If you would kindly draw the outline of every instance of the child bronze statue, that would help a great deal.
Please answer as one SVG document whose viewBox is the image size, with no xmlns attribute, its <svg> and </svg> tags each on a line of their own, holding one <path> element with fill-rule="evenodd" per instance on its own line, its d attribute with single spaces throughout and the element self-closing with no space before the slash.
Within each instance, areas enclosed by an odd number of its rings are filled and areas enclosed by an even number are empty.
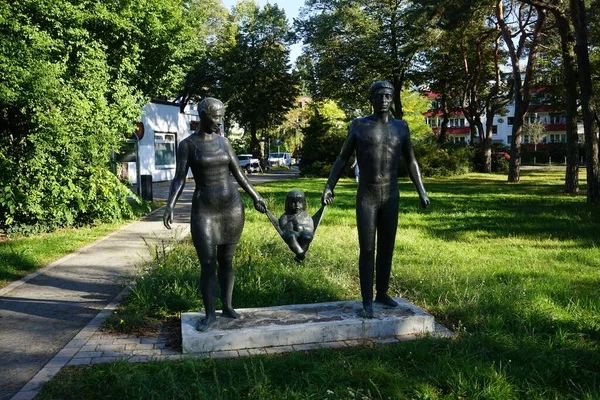
<svg viewBox="0 0 600 400">
<path fill-rule="evenodd" d="M 272 223 L 284 241 L 296 256 L 294 259 L 299 262 L 304 260 L 317 228 L 321 220 L 325 206 L 322 206 L 316 214 L 311 217 L 306 210 L 306 198 L 303 190 L 292 190 L 286 195 L 285 212 L 278 220 L 267 210 L 267 214 Z"/>
</svg>

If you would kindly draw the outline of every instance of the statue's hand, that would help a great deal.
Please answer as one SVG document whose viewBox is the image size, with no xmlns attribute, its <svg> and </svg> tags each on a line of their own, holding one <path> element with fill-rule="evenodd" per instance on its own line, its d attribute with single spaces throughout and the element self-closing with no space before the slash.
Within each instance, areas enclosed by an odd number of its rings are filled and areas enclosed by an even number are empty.
<svg viewBox="0 0 600 400">
<path fill-rule="evenodd" d="M 323 205 L 328 205 L 332 203 L 334 198 L 334 196 L 333 192 L 330 188 L 326 186 L 323 192 L 321 201 Z"/>
<path fill-rule="evenodd" d="M 171 224 L 173 220 L 173 210 L 171 207 L 167 206 L 163 215 L 163 222 L 164 226 L 168 229 L 171 229 Z"/>
<path fill-rule="evenodd" d="M 423 208 L 428 208 L 430 204 L 430 200 L 426 194 L 422 194 L 424 195 L 420 196 L 421 204 Z"/>
<path fill-rule="evenodd" d="M 264 212 L 265 214 L 267 209 L 265 201 L 261 198 L 259 196 L 254 202 L 254 206 L 256 210 L 264 214 Z"/>
</svg>

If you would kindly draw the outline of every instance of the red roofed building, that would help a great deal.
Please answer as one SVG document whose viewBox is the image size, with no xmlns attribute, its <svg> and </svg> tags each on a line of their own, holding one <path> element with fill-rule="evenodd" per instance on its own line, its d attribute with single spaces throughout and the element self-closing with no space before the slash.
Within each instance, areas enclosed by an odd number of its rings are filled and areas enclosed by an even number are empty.
<svg viewBox="0 0 600 400">
<path fill-rule="evenodd" d="M 539 143 L 562 143 L 566 142 L 566 128 L 564 112 L 563 108 L 547 104 L 532 104 L 529 109 L 528 113 L 525 117 L 526 122 L 531 122 L 538 121 L 544 123 L 547 134 L 541 139 Z M 449 141 L 456 143 L 470 143 L 470 130 L 468 122 L 460 110 L 450 111 L 447 133 Z M 493 142 L 500 143 L 509 146 L 512 139 L 512 127 L 514 119 L 514 104 L 508 104 L 508 112 L 506 116 L 497 115 L 494 117 L 493 130 Z M 423 115 L 427 124 L 430 125 L 434 134 L 438 134 L 443 120 L 443 114 L 439 107 L 438 95 L 432 92 L 426 94 L 431 103 L 431 109 Z M 522 135 L 522 143 L 532 143 L 531 138 L 527 135 Z M 583 127 L 580 123 L 578 127 L 580 137 L 580 141 L 583 141 Z M 485 118 L 482 121 L 485 126 Z"/>
</svg>

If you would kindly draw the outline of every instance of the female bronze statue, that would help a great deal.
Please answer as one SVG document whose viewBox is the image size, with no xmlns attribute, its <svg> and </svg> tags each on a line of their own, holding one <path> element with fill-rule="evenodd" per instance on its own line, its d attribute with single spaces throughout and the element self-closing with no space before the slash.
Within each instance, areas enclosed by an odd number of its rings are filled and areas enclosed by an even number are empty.
<svg viewBox="0 0 600 400">
<path fill-rule="evenodd" d="M 239 192 L 229 177 L 230 172 L 245 192 L 253 199 L 255 209 L 264 214 L 266 210 L 265 202 L 252 186 L 241 169 L 237 158 L 228 140 L 216 133 L 223 120 L 225 108 L 222 102 L 213 98 L 206 98 L 199 105 L 200 122 L 197 131 L 179 143 L 175 176 L 171 184 L 169 196 L 163 219 L 165 227 L 169 230 L 173 217 L 173 209 L 184 188 L 187 172 L 191 168 L 196 186 L 192 201 L 191 228 L 192 239 L 201 265 L 201 292 L 205 308 L 206 315 L 197 326 L 197 330 L 204 331 L 216 322 L 216 306 L 217 278 L 219 285 L 223 316 L 236 319 L 240 315 L 232 308 L 232 295 L 234 283 L 234 272 L 232 266 L 232 259 L 244 225 L 244 209 Z"/>
</svg>

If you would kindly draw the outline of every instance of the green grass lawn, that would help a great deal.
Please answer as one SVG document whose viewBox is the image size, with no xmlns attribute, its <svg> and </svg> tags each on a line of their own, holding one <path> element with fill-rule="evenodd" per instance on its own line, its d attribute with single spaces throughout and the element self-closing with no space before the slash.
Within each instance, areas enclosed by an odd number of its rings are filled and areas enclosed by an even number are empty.
<svg viewBox="0 0 600 400">
<path fill-rule="evenodd" d="M 585 196 L 562 195 L 563 171 L 523 171 L 521 184 L 507 184 L 505 176 L 471 174 L 457 177 L 424 180 L 433 205 L 426 212 L 419 209 L 418 197 L 408 179 L 401 184 L 401 207 L 390 294 L 403 297 L 432 313 L 438 321 L 459 333 L 454 339 L 427 338 L 396 344 L 226 360 L 193 360 L 140 364 L 118 363 L 65 369 L 42 389 L 41 398 L 68 398 L 335 399 L 461 398 L 600 399 L 600 207 L 585 204 Z M 306 259 L 302 265 L 293 261 L 293 256 L 265 217 L 254 210 L 246 197 L 246 226 L 234 261 L 237 275 L 233 306 L 237 308 L 358 299 L 358 246 L 354 210 L 355 182 L 343 179 L 337 187 L 334 204 L 329 206 Z M 123 306 L 109 321 L 109 328 L 125 331 L 134 330 L 153 319 L 162 320 L 178 316 L 178 312 L 201 309 L 198 261 L 189 240 L 149 268 Z M 286 192 L 299 187 L 306 192 L 311 214 L 317 210 L 324 179 L 297 179 L 257 187 L 276 216 L 282 214 Z"/>
<path fill-rule="evenodd" d="M 22 278 L 27 275 L 76 250 L 103 237 L 122 226 L 131 222 L 130 220 L 111 223 L 100 223 L 93 226 L 60 229 L 54 232 L 22 237 L 7 238 L 3 237 L 0 243 L 0 288 L 4 287 L 12 282 Z M 151 209 L 158 207 L 163 203 L 154 202 L 150 204 L 134 204 L 134 214 L 137 218 L 143 216 Z"/>
</svg>

